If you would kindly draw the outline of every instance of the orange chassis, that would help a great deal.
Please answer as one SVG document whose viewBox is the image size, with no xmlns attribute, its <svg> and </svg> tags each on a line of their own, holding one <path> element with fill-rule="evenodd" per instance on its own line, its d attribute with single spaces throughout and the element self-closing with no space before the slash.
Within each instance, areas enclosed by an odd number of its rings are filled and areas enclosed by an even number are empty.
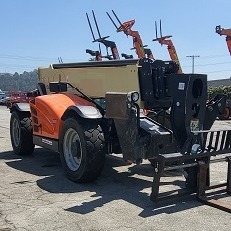
<svg viewBox="0 0 231 231">
<path fill-rule="evenodd" d="M 89 118 L 92 116 L 100 118 L 101 116 L 97 109 L 96 109 L 92 103 L 80 97 L 80 96 L 68 93 L 60 93 L 56 94 L 52 94 L 35 97 L 35 99 L 30 101 L 30 107 L 32 123 L 33 131 L 33 140 L 34 144 L 56 151 L 59 151 L 58 146 L 58 142 L 63 124 L 63 120 L 68 114 L 71 110 L 75 110 L 82 117 Z M 85 111 L 86 108 L 88 112 L 86 116 Z"/>
</svg>

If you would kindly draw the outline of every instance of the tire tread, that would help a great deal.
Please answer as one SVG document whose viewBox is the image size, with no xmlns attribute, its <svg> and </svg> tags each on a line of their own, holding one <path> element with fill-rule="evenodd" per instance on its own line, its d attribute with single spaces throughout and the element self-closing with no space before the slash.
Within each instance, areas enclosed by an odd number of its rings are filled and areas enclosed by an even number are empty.
<svg viewBox="0 0 231 231">
<path fill-rule="evenodd" d="M 61 137 L 64 137 L 65 131 L 70 126 L 74 126 L 81 135 L 81 140 L 83 147 L 82 151 L 84 156 L 84 161 L 82 158 L 81 166 L 75 171 L 71 171 L 66 163 L 62 148 L 63 142 L 63 138 L 61 138 L 60 148 L 61 152 L 61 160 L 66 174 L 69 179 L 75 182 L 91 182 L 97 179 L 101 172 L 104 166 L 105 158 L 105 148 L 104 135 L 102 129 L 99 124 L 95 121 L 80 121 L 73 117 L 69 117 L 64 123 L 64 129 L 62 132 Z"/>
<path fill-rule="evenodd" d="M 32 130 L 33 130 L 32 126 L 32 122 L 30 116 L 30 114 L 25 112 L 19 112 L 13 111 L 11 117 L 12 115 L 11 119 L 12 121 L 12 118 L 20 120 L 19 121 L 19 122 L 21 129 L 21 141 L 18 147 L 15 146 L 13 142 L 12 135 L 13 137 L 12 130 L 13 129 L 10 129 L 11 133 L 11 138 L 12 144 L 15 154 L 22 156 L 26 155 L 30 155 L 33 153 L 34 149 L 33 138 L 33 134 Z"/>
</svg>

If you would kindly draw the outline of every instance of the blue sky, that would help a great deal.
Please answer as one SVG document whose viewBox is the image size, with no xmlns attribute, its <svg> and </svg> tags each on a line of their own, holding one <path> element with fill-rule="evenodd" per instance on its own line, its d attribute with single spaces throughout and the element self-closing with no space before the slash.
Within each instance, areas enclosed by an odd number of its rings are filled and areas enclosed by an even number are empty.
<svg viewBox="0 0 231 231">
<path fill-rule="evenodd" d="M 111 12 L 112 8 L 115 11 L 122 22 L 132 19 L 136 20 L 133 30 L 138 30 L 144 43 L 151 49 L 156 59 L 170 60 L 166 47 L 152 41 L 155 36 L 155 20 L 162 20 L 162 27 L 163 35 L 172 35 L 172 41 L 174 42 L 182 68 L 185 73 L 190 73 L 192 69 L 192 60 L 185 56 L 192 55 L 200 55 L 200 57 L 195 59 L 195 72 L 208 74 L 208 79 L 219 79 L 231 77 L 231 59 L 224 36 L 220 36 L 215 33 L 215 26 L 220 25 L 225 28 L 231 28 L 230 11 L 231 13 L 231 4 L 230 0 L 195 0 L 191 1 L 181 0 L 170 1 L 164 0 L 160 1 L 152 0 L 139 1 L 141 0 L 112 1 L 100 0 L 96 1 L 90 0 L 81 1 L 73 0 L 0 0 L 1 11 L 0 16 L 1 33 L 0 38 L 0 72 L 16 72 L 30 71 L 40 66 L 47 66 L 52 63 L 58 63 L 58 57 L 62 57 L 63 62 L 75 62 L 88 60 L 90 56 L 84 52 L 86 48 L 96 50 L 99 46 L 93 42 L 86 18 L 86 11 L 90 14 L 93 9 L 95 12 L 102 36 L 110 35 L 110 39 L 116 42 L 120 54 L 125 53 L 132 54 L 135 58 L 135 52 L 130 50 L 132 46 L 132 37 L 127 37 L 122 33 L 117 33 L 113 25 L 107 16 L 106 11 Z"/>
</svg>

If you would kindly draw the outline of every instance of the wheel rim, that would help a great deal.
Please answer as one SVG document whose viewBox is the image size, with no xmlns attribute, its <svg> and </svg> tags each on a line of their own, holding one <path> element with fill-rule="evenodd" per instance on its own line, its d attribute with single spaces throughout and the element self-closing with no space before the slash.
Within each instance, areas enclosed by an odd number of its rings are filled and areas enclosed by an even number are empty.
<svg viewBox="0 0 231 231">
<path fill-rule="evenodd" d="M 13 122 L 12 131 L 12 135 L 13 141 L 15 146 L 18 147 L 20 143 L 21 136 L 20 125 L 18 120 L 16 119 L 14 119 Z"/>
<path fill-rule="evenodd" d="M 80 138 L 77 132 L 77 131 L 72 128 L 70 128 L 66 131 L 63 142 L 63 147 L 64 157 L 67 165 L 72 171 L 76 171 L 80 166 L 82 159 L 82 151 Z"/>
</svg>

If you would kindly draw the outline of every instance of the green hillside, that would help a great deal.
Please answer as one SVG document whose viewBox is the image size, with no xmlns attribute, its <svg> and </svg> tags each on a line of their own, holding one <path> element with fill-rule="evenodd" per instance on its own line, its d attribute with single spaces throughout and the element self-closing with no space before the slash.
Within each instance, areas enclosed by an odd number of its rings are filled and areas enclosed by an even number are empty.
<svg viewBox="0 0 231 231">
<path fill-rule="evenodd" d="M 18 74 L 16 71 L 14 74 L 6 73 L 0 73 L 0 89 L 3 91 L 30 91 L 35 89 L 38 81 L 38 71 L 36 70 L 29 72 L 24 71 L 22 74 Z"/>
</svg>

